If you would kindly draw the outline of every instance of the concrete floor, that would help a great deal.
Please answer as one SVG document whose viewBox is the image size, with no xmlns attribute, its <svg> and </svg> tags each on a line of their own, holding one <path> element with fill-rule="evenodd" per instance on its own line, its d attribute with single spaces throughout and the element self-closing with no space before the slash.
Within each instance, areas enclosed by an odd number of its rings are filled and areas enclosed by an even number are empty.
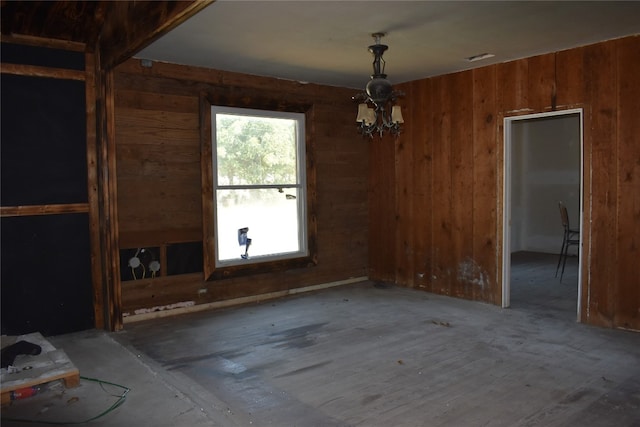
<svg viewBox="0 0 640 427">
<path fill-rule="evenodd" d="M 575 283 L 568 264 L 562 284 L 542 272 L 543 281 L 513 279 L 511 309 L 435 295 L 409 289 L 365 282 L 263 303 L 129 324 L 125 331 L 112 334 L 90 331 L 50 338 L 52 345 L 64 349 L 83 375 L 131 387 L 124 404 L 90 424 L 100 426 L 552 426 L 640 426 L 640 333 L 586 326 L 575 322 Z M 56 420 L 78 420 L 97 415 L 116 401 L 119 391 L 83 380 L 79 388 L 66 390 L 59 386 L 3 409 L 3 426 L 28 425 L 9 421 L 5 417 Z M 529 261 L 527 277 L 535 275 Z"/>
</svg>

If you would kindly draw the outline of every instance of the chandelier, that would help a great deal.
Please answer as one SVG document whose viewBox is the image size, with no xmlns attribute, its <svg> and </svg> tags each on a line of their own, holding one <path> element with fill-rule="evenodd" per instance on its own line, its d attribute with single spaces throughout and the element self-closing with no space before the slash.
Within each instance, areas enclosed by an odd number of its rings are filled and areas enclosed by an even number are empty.
<svg viewBox="0 0 640 427">
<path fill-rule="evenodd" d="M 371 79 L 366 86 L 366 91 L 353 97 L 354 100 L 359 101 L 357 117 L 358 129 L 362 135 L 372 137 L 377 133 L 381 137 L 386 130 L 397 136 L 400 132 L 403 121 L 400 105 L 394 105 L 397 98 L 405 94 L 394 90 L 384 71 L 385 62 L 382 56 L 389 46 L 380 44 L 380 40 L 384 33 L 374 33 L 375 44 L 367 49 L 374 55 L 373 72 Z"/>
</svg>

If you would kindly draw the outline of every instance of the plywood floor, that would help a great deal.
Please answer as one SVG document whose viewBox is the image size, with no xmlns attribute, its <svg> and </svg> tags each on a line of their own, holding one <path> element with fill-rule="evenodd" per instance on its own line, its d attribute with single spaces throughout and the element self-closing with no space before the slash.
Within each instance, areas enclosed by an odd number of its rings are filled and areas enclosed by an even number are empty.
<svg viewBox="0 0 640 427">
<path fill-rule="evenodd" d="M 213 425 L 267 426 L 640 426 L 640 333 L 590 327 L 575 322 L 576 267 L 568 264 L 562 284 L 554 277 L 556 257 L 528 256 L 513 261 L 512 308 L 508 309 L 370 282 L 365 282 L 263 303 L 131 324 L 118 336 L 180 383 L 205 412 L 212 414 Z M 213 416 L 225 412 L 224 420 Z"/>
</svg>

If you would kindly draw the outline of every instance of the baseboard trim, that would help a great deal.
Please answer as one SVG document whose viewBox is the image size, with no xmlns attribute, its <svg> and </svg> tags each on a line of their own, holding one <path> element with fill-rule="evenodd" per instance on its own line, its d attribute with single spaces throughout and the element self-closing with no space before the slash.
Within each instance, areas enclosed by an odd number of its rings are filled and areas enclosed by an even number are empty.
<svg viewBox="0 0 640 427">
<path fill-rule="evenodd" d="M 153 308 L 148 312 L 126 316 L 122 319 L 124 324 L 190 313 L 245 304 L 252 303 L 257 303 L 286 296 L 315 291 L 365 281 L 369 278 L 365 276 L 361 276 L 338 281 L 325 283 L 298 288 L 296 288 L 256 295 L 203 304 L 191 305 L 189 301 L 178 305 L 183 305 L 177 308 L 159 307 Z"/>
</svg>

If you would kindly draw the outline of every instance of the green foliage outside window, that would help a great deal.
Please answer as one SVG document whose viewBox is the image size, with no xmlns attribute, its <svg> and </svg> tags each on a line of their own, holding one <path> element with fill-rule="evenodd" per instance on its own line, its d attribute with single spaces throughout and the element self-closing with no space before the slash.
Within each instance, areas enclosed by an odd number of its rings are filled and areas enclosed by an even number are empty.
<svg viewBox="0 0 640 427">
<path fill-rule="evenodd" d="M 296 134 L 295 121 L 288 119 L 269 118 L 219 114 L 217 130 L 217 165 L 218 185 L 226 186 L 295 184 L 297 180 L 296 161 Z"/>
</svg>

